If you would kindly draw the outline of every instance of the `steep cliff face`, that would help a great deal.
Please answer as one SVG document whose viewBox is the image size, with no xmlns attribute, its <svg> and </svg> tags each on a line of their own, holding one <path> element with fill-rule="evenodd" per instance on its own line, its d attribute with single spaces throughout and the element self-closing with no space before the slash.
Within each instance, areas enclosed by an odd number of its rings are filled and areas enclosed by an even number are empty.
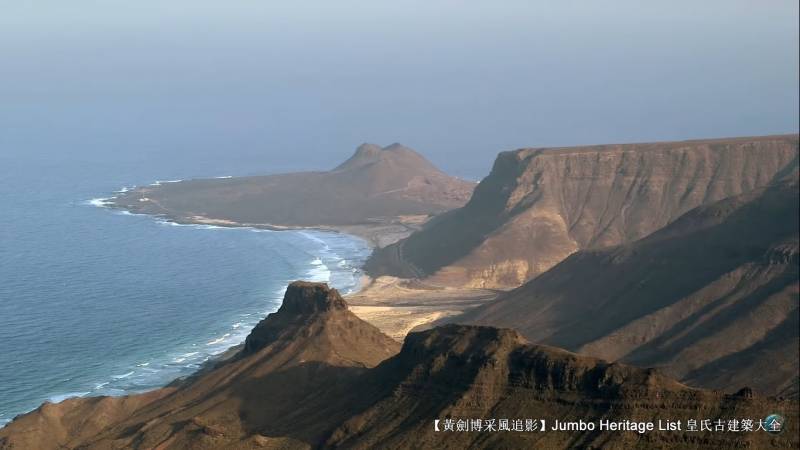
<svg viewBox="0 0 800 450">
<path fill-rule="evenodd" d="M 298 328 L 305 328 L 319 322 L 324 324 L 334 320 L 351 320 L 355 319 L 347 312 L 347 305 L 335 289 L 331 289 L 322 284 L 297 281 L 287 287 L 282 304 L 277 312 L 269 315 L 257 324 L 246 339 L 242 353 L 247 354 L 256 353 L 265 347 L 283 339 L 291 340 L 291 333 L 296 332 Z"/>
<path fill-rule="evenodd" d="M 174 449 L 447 448 L 701 448 L 705 449 L 752 448 L 795 448 L 798 444 L 798 402 L 691 389 L 654 371 L 604 361 L 541 345 L 530 345 L 515 331 L 489 327 L 454 325 L 409 334 L 399 354 L 396 343 L 352 315 L 336 292 L 315 283 L 294 283 L 281 310 L 269 316 L 254 331 L 245 349 L 235 358 L 170 388 L 127 397 L 73 399 L 55 405 L 47 404 L 0 429 L 0 449 Z M 788 418 L 788 428 L 778 437 L 764 432 L 652 431 L 648 433 L 592 430 L 552 431 L 556 421 L 631 421 L 745 419 L 758 420 L 777 410 Z M 473 428 L 476 419 L 494 420 L 493 431 Z M 456 431 L 457 421 L 470 420 L 471 429 Z M 539 429 L 543 419 L 548 431 Z M 452 432 L 444 423 L 451 420 Z"/>
<path fill-rule="evenodd" d="M 365 374 L 360 381 L 367 406 L 336 429 L 326 443 L 325 448 L 540 448 L 555 449 L 578 448 L 718 448 L 790 446 L 794 437 L 780 443 L 767 434 L 705 433 L 681 432 L 654 432 L 643 435 L 635 432 L 552 431 L 556 421 L 651 421 L 669 418 L 683 421 L 703 417 L 759 416 L 771 408 L 785 408 L 793 418 L 796 413 L 795 403 L 690 389 L 652 370 L 614 364 L 549 347 L 529 344 L 515 330 L 452 325 L 409 334 L 400 353 Z M 515 431 L 472 431 L 475 419 L 481 419 L 481 429 L 493 418 L 496 428 L 502 419 Z M 544 420 L 548 431 L 524 431 L 526 419 Z M 444 432 L 446 420 L 452 421 L 453 431 Z M 435 430 L 434 421 L 438 419 L 440 431 Z M 459 420 L 466 429 L 459 432 Z"/>
<path fill-rule="evenodd" d="M 348 391 L 360 373 L 397 353 L 399 344 L 350 312 L 337 291 L 319 283 L 295 282 L 288 287 L 282 307 L 259 323 L 248 337 L 240 354 L 190 379 L 145 394 L 113 398 L 108 397 L 71 399 L 57 404 L 47 403 L 35 411 L 17 418 L 0 431 L 0 449 L 38 449 L 84 448 L 95 449 L 122 448 L 155 449 L 284 448 L 308 448 L 308 443 L 323 440 L 333 425 L 349 417 L 349 412 L 330 400 Z"/>
<path fill-rule="evenodd" d="M 489 176 L 480 183 L 469 202 L 462 208 L 446 213 L 406 239 L 375 253 L 366 266 L 371 275 L 393 275 L 407 277 L 428 277 L 431 282 L 479 287 L 515 287 L 545 271 L 579 249 L 591 249 L 631 242 L 663 227 L 692 208 L 755 189 L 786 177 L 797 177 L 798 159 L 798 135 L 642 144 L 609 145 L 567 148 L 527 149 L 500 153 Z"/>
<path fill-rule="evenodd" d="M 633 243 L 605 249 L 579 251 L 545 273 L 487 305 L 478 308 L 454 320 L 465 322 L 517 328 L 529 339 L 613 361 L 660 367 L 664 372 L 693 385 L 735 391 L 747 384 L 762 393 L 797 397 L 800 366 L 797 350 L 800 345 L 798 297 L 798 183 L 784 182 L 693 209 L 663 229 Z"/>
</svg>

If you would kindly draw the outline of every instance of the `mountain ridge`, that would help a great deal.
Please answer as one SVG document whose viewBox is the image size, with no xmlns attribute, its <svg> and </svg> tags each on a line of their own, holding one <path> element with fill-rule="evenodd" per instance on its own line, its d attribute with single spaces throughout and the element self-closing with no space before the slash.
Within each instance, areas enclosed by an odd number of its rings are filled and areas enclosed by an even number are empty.
<svg viewBox="0 0 800 450">
<path fill-rule="evenodd" d="M 480 182 L 467 205 L 441 215 L 407 238 L 375 252 L 367 262 L 366 269 L 371 276 L 391 275 L 408 278 L 423 278 L 434 284 L 488 288 L 513 288 L 537 276 L 578 250 L 603 247 L 634 241 L 662 227 L 694 207 L 755 189 L 787 177 L 796 177 L 798 162 L 798 135 L 757 137 L 635 144 L 523 149 L 500 153 L 489 176 Z"/>
<path fill-rule="evenodd" d="M 270 438 L 261 436 L 262 426 L 284 435 L 276 444 L 294 446 L 305 440 L 319 440 L 326 431 L 326 421 L 345 414 L 326 405 L 313 395 L 328 391 L 339 392 L 364 370 L 397 353 L 399 344 L 350 312 L 338 292 L 321 283 L 295 282 L 287 287 L 284 304 L 255 327 L 238 354 L 188 379 L 145 394 L 121 397 L 75 398 L 55 405 L 47 403 L 34 412 L 18 417 L 0 431 L 0 449 L 23 448 L 47 449 L 52 448 L 217 448 L 232 435 L 244 438 L 244 447 L 261 448 L 260 441 L 270 442 Z M 300 401 L 315 405 L 304 418 L 295 412 L 295 405 Z M 107 405 L 109 410 L 87 424 L 83 416 L 95 417 L 98 403 Z M 61 420 L 42 420 L 47 417 L 57 417 Z"/>
<path fill-rule="evenodd" d="M 728 448 L 739 445 L 787 449 L 797 445 L 797 402 L 759 397 L 746 391 L 733 395 L 688 388 L 655 371 L 595 359 L 551 347 L 529 344 L 517 331 L 480 326 L 452 325 L 409 334 L 402 347 L 353 315 L 336 291 L 320 283 L 295 282 L 289 286 L 281 309 L 265 318 L 250 334 L 254 339 L 238 355 L 195 377 L 149 393 L 116 398 L 80 398 L 47 405 L 17 418 L 0 431 L 0 449 L 34 448 L 44 450 L 59 448 L 103 449 L 114 448 L 203 449 L 233 448 L 246 449 L 373 448 L 377 445 L 398 448 L 530 447 L 565 448 L 601 446 L 616 449 L 653 445 L 663 448 Z M 789 417 L 786 433 L 776 436 L 761 432 L 737 433 L 685 432 L 543 432 L 536 430 L 508 432 L 446 432 L 435 429 L 434 420 L 494 418 L 513 422 L 542 419 L 552 426 L 555 420 L 681 420 L 724 417 L 758 418 L 777 410 Z M 342 352 L 355 352 L 344 358 Z"/>
<path fill-rule="evenodd" d="M 694 208 L 661 230 L 632 243 L 601 249 L 579 251 L 533 280 L 493 301 L 451 320 L 455 321 L 516 328 L 531 340 L 598 357 L 644 366 L 659 366 L 670 375 L 694 385 L 736 391 L 745 383 L 765 393 L 798 396 L 797 374 L 800 370 L 796 350 L 800 342 L 797 331 L 798 315 L 798 185 L 795 179 Z M 765 364 L 773 368 L 768 374 L 760 373 Z"/>
</svg>

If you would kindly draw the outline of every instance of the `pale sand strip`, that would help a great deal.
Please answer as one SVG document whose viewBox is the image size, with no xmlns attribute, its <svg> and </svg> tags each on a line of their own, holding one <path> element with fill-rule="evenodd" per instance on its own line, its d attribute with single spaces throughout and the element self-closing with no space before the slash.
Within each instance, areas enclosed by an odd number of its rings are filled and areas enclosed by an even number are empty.
<svg viewBox="0 0 800 450">
<path fill-rule="evenodd" d="M 495 299 L 500 291 L 480 289 L 439 287 L 425 284 L 416 280 L 409 280 L 390 277 L 381 277 L 374 280 L 366 279 L 362 290 L 346 298 L 351 310 L 357 315 L 398 341 L 402 341 L 408 332 L 418 328 L 423 328 L 444 317 L 455 315 Z"/>
<path fill-rule="evenodd" d="M 361 318 L 373 324 L 386 334 L 399 341 L 403 341 L 407 333 L 415 329 L 422 329 L 442 318 L 463 313 L 467 310 L 493 300 L 497 297 L 500 291 L 474 288 L 457 288 L 436 286 L 417 280 L 402 279 L 391 277 L 381 277 L 375 280 L 365 277 L 360 291 L 346 298 L 351 310 Z M 345 226 L 329 226 L 321 225 L 307 228 L 335 231 L 357 236 L 368 241 L 374 247 L 383 247 L 406 237 L 419 228 L 428 220 L 429 216 L 400 216 L 376 221 L 368 224 Z M 188 223 L 232 227 L 248 227 L 278 230 L 298 230 L 304 227 L 282 226 L 257 223 L 241 223 L 226 219 L 195 215 L 176 217 L 167 215 L 167 218 L 178 223 Z"/>
</svg>

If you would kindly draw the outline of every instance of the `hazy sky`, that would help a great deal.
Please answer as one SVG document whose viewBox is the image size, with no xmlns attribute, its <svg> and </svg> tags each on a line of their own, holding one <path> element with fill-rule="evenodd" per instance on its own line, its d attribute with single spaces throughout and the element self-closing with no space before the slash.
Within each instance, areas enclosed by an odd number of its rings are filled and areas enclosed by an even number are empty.
<svg viewBox="0 0 800 450">
<path fill-rule="evenodd" d="M 798 132 L 798 0 L 708 1 L 372 1 L 358 2 L 145 0 L 129 1 L 0 1 L 0 153 L 68 158 L 240 158 L 253 161 L 253 171 L 335 165 L 362 141 L 386 144 L 398 141 L 422 151 L 438 165 L 456 174 L 477 177 L 487 173 L 497 152 L 518 147 L 660 140 Z"/>
</svg>

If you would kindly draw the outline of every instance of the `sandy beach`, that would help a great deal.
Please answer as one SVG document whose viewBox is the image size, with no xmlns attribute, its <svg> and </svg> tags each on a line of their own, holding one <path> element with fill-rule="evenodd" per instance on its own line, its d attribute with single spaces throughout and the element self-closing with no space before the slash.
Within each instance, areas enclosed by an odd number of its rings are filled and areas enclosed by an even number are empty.
<svg viewBox="0 0 800 450">
<path fill-rule="evenodd" d="M 495 299 L 503 291 L 487 289 L 446 287 L 430 284 L 417 280 L 385 276 L 374 279 L 364 275 L 360 290 L 345 297 L 352 311 L 361 318 L 377 327 L 392 338 L 402 342 L 408 332 L 416 329 L 420 330 L 440 319 L 459 314 Z M 424 215 L 404 216 L 377 219 L 372 223 L 358 225 L 332 226 L 321 225 L 312 227 L 282 226 L 264 223 L 240 223 L 235 221 L 194 215 L 188 217 L 163 215 L 164 219 L 184 224 L 198 224 L 225 227 L 246 227 L 276 230 L 289 230 L 312 229 L 337 232 L 358 237 L 369 242 L 373 249 L 385 247 L 406 237 L 423 226 L 429 217 Z"/>
<path fill-rule="evenodd" d="M 458 288 L 432 285 L 415 280 L 384 276 L 374 279 L 364 275 L 360 290 L 345 297 L 352 311 L 361 318 L 377 327 L 392 338 L 402 342 L 408 332 L 417 329 L 425 329 L 427 325 L 445 317 L 456 315 L 495 299 L 501 291 L 488 289 Z M 338 232 L 359 237 L 369 242 L 373 249 L 384 247 L 406 237 L 423 225 L 429 217 L 423 216 L 404 216 L 371 224 L 344 226 L 330 226 L 308 227 L 315 229 Z M 268 224 L 242 224 L 231 221 L 194 216 L 190 218 L 182 218 L 180 222 L 187 222 L 220 226 L 249 227 L 277 230 L 294 230 L 303 228 L 279 226 Z"/>
<path fill-rule="evenodd" d="M 380 277 L 374 280 L 366 277 L 361 290 L 346 297 L 351 311 L 364 320 L 376 326 L 383 332 L 401 342 L 409 331 L 428 328 L 426 326 L 442 318 L 458 314 L 495 299 L 500 292 L 495 290 L 455 288 L 427 285 L 419 281 L 387 277 Z"/>
<path fill-rule="evenodd" d="M 245 227 L 279 231 L 286 230 L 300 230 L 304 229 L 337 232 L 352 235 L 368 241 L 373 248 L 381 248 L 401 240 L 420 228 L 428 220 L 430 216 L 420 215 L 395 217 L 387 218 L 378 218 L 372 223 L 357 225 L 337 225 L 293 226 L 278 225 L 269 223 L 244 223 L 226 219 L 211 218 L 199 215 L 185 216 L 169 214 L 161 214 L 160 217 L 165 220 L 181 224 L 209 225 L 223 227 Z M 127 210 L 126 208 L 112 204 L 107 205 L 117 209 Z"/>
</svg>

